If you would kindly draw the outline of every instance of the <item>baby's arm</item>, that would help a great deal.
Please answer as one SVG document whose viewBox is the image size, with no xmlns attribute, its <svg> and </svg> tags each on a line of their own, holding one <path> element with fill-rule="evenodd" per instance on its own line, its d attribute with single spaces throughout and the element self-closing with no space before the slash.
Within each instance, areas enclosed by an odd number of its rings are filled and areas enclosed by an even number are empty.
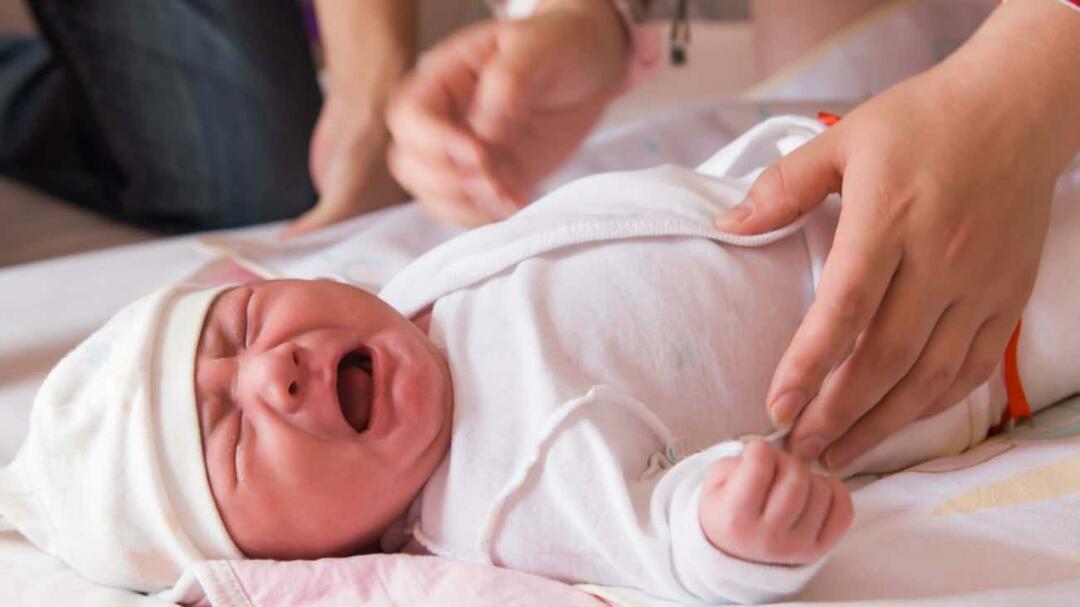
<svg viewBox="0 0 1080 607">
<path fill-rule="evenodd" d="M 756 441 L 747 445 L 740 457 L 721 459 L 712 464 L 701 489 L 698 513 L 702 529 L 712 545 L 727 554 L 747 561 L 784 565 L 801 565 L 813 563 L 825 555 L 849 527 L 853 518 L 852 502 L 848 491 L 839 479 L 811 472 L 805 464 L 765 442 Z"/>
<path fill-rule="evenodd" d="M 666 504 L 670 534 L 673 573 L 687 591 L 708 602 L 762 603 L 783 600 L 798 594 L 823 566 L 827 551 L 835 545 L 853 519 L 850 495 L 840 481 L 812 473 L 805 465 L 766 443 L 757 442 L 748 444 L 741 455 L 731 457 L 731 443 L 722 443 L 681 461 L 664 475 L 653 495 L 654 508 L 658 500 Z"/>
<path fill-rule="evenodd" d="M 679 459 L 673 436 L 662 436 L 643 404 L 612 389 L 601 386 L 591 391 L 577 416 L 570 417 L 556 440 L 551 441 L 542 462 L 506 500 L 506 510 L 488 519 L 496 522 L 491 540 L 489 557 L 496 564 L 568 581 L 639 589 L 654 596 L 684 603 L 726 604 L 775 602 L 798 594 L 826 561 L 824 555 L 852 520 L 848 493 L 836 482 L 810 475 L 809 471 L 765 444 L 751 445 L 741 456 L 743 445 L 729 440 Z M 807 505 L 792 506 L 793 515 L 782 508 L 767 508 L 772 503 L 797 502 L 799 483 L 804 481 L 830 488 L 826 497 L 806 495 Z M 754 516 L 743 502 L 747 487 L 763 493 Z M 793 523 L 790 535 L 777 514 L 786 514 Z M 832 502 L 823 507 L 818 500 Z"/>
</svg>

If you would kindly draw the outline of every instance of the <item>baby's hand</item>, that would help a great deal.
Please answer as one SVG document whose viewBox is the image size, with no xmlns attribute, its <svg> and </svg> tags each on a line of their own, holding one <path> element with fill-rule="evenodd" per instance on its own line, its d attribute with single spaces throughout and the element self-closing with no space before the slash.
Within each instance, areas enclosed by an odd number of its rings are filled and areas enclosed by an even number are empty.
<svg viewBox="0 0 1080 607">
<path fill-rule="evenodd" d="M 838 479 L 811 472 L 805 464 L 765 442 L 756 441 L 747 445 L 741 457 L 721 459 L 713 464 L 704 482 L 699 504 L 699 521 L 707 537 L 716 548 L 734 557 L 759 563 L 798 565 L 811 563 L 822 557 L 841 537 L 853 520 L 852 500 L 847 489 Z"/>
</svg>

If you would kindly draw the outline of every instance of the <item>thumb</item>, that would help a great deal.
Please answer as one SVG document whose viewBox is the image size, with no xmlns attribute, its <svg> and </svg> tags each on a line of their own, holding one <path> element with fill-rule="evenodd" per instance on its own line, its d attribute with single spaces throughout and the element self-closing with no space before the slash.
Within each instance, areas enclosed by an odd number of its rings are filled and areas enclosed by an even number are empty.
<svg viewBox="0 0 1080 607">
<path fill-rule="evenodd" d="M 346 156 L 335 162 L 326 177 L 327 189 L 323 191 L 316 205 L 287 226 L 281 236 L 286 239 L 313 231 L 362 214 L 406 201 L 409 195 L 391 175 L 385 163 L 381 161 L 373 167 L 366 165 L 366 159 Z M 381 158 L 386 158 L 383 151 Z"/>
<path fill-rule="evenodd" d="M 503 141 L 513 136 L 517 124 L 524 118 L 528 110 L 530 81 L 529 70 L 520 64 L 527 62 L 529 58 L 498 56 L 485 66 L 478 79 L 475 102 L 468 118 L 469 125 L 480 139 L 486 141 Z"/>
<path fill-rule="evenodd" d="M 311 232 L 358 214 L 359 210 L 356 201 L 360 194 L 364 181 L 367 176 L 361 161 L 345 157 L 339 153 L 332 159 L 323 179 L 325 186 L 320 192 L 320 197 L 313 207 L 288 224 L 280 236 L 287 239 Z M 356 163 L 351 165 L 350 160 Z"/>
<path fill-rule="evenodd" d="M 342 220 L 356 214 L 349 204 L 342 204 L 323 195 L 318 201 L 316 205 L 289 223 L 281 233 L 281 238 L 287 239 L 299 236 L 314 231 Z"/>
<path fill-rule="evenodd" d="M 368 176 L 365 158 L 353 158 L 339 149 L 331 160 L 323 177 L 324 189 L 320 190 L 319 201 L 306 212 L 289 223 L 281 234 L 281 238 L 290 239 L 322 228 L 361 213 L 362 209 L 360 204 Z"/>
<path fill-rule="evenodd" d="M 766 169 L 755 181 L 743 202 L 726 210 L 716 221 L 717 228 L 733 234 L 755 234 L 774 230 L 789 224 L 821 204 L 829 193 L 839 193 L 843 175 L 842 164 L 838 152 L 836 131 L 827 131 L 794 151 Z"/>
</svg>

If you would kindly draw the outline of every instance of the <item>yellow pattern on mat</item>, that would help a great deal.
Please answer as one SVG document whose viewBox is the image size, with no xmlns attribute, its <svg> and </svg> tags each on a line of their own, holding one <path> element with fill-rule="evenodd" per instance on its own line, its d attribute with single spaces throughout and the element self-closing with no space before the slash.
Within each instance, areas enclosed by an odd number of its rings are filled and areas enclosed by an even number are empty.
<svg viewBox="0 0 1080 607">
<path fill-rule="evenodd" d="M 1080 492 L 1080 454 L 1075 454 L 1044 467 L 1025 472 L 1010 478 L 977 488 L 952 498 L 938 506 L 933 513 L 937 515 L 946 515 L 960 513 L 968 513 L 995 508 L 999 508 L 1018 503 L 1044 500 Z"/>
</svg>

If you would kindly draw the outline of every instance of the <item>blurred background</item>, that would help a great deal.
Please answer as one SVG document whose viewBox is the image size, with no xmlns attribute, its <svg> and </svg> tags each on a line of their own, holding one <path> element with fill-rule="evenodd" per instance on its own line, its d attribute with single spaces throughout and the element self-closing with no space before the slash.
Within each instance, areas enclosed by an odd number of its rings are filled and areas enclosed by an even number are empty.
<svg viewBox="0 0 1080 607">
<path fill-rule="evenodd" d="M 154 238 L 151 232 L 111 221 L 93 213 L 60 202 L 43 193 L 0 176 L 0 267 Z M 724 2 L 725 21 L 695 25 L 693 30 L 695 54 L 726 57 L 722 70 L 717 71 L 717 63 L 691 61 L 685 69 L 675 69 L 665 66 L 656 81 L 638 89 L 615 105 L 608 114 L 601 128 L 625 122 L 630 119 L 661 110 L 673 91 L 690 102 L 735 95 L 759 79 L 754 59 L 747 1 Z M 490 17 L 490 12 L 481 0 L 422 0 L 420 43 L 426 48 L 441 38 L 467 24 Z M 35 34 L 34 22 L 21 0 L 0 0 L 0 35 Z M 702 77 L 707 68 L 709 77 Z"/>
<path fill-rule="evenodd" d="M 824 107 L 830 100 L 852 105 L 900 79 L 928 68 L 960 45 L 997 2 L 989 0 L 831 0 L 827 3 L 790 0 L 700 0 L 720 11 L 721 20 L 693 22 L 688 64 L 676 68 L 665 63 L 655 78 L 612 104 L 598 128 L 608 130 L 678 108 L 696 107 L 721 100 L 811 102 Z M 155 238 L 155 233 L 116 222 L 56 200 L 25 185 L 0 176 L 0 267 Z M 419 42 L 424 49 L 458 28 L 491 16 L 484 0 L 421 0 Z M 0 36 L 35 35 L 34 23 L 21 0 L 0 0 Z M 762 108 L 759 118 L 769 114 Z"/>
</svg>

